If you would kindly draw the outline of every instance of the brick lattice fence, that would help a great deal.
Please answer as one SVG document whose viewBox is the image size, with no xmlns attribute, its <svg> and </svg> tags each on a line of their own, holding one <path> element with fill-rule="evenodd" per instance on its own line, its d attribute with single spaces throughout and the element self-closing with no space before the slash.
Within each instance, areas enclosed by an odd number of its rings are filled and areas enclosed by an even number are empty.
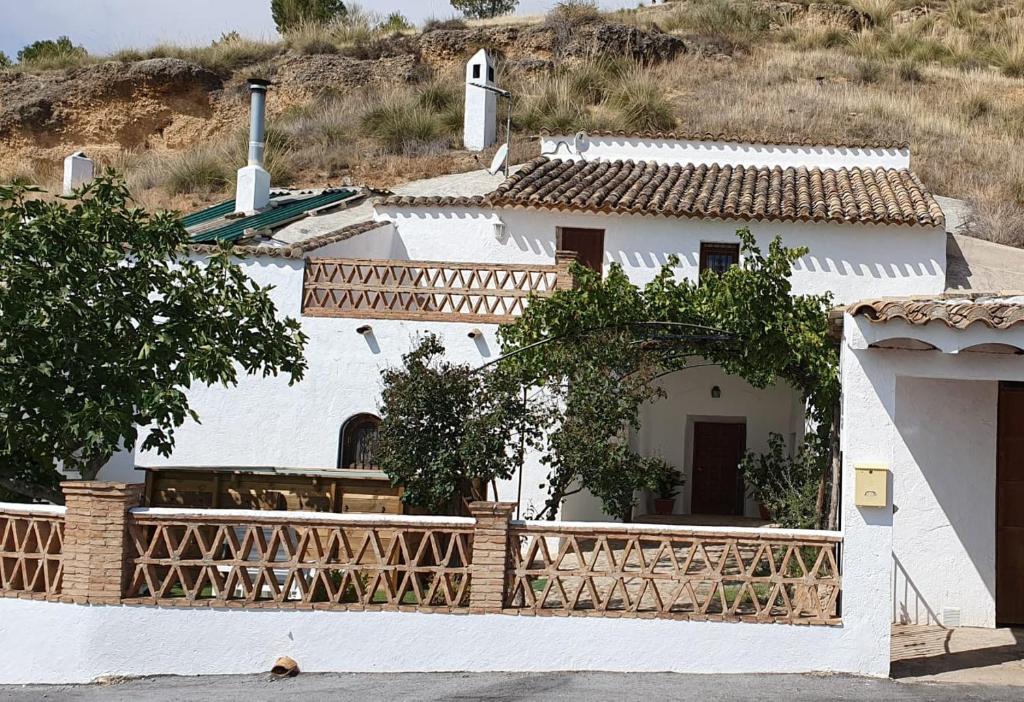
<svg viewBox="0 0 1024 702">
<path fill-rule="evenodd" d="M 445 517 L 238 510 L 140 508 L 141 485 L 92 481 L 65 482 L 66 508 L 0 504 L 0 592 L 3 596 L 58 600 L 82 604 L 471 613 L 654 618 L 822 625 L 841 625 L 840 533 L 772 529 L 712 528 L 512 520 L 514 503 L 473 502 L 469 517 Z"/>
</svg>

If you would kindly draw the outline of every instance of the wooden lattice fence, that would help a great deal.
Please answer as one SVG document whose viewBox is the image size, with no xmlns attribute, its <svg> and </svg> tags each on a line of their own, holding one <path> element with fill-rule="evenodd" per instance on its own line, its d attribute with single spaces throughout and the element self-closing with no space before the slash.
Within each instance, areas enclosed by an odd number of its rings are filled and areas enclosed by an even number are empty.
<svg viewBox="0 0 1024 702">
<path fill-rule="evenodd" d="M 59 509 L 0 509 L 0 590 L 6 593 L 35 593 L 51 596 L 61 594 L 63 569 L 64 518 Z"/>
<path fill-rule="evenodd" d="M 468 606 L 472 544 L 472 519 L 431 522 L 419 518 L 378 520 L 290 513 L 263 513 L 258 517 L 239 518 L 210 511 L 199 515 L 161 515 L 158 509 L 133 513 L 129 531 L 132 552 L 127 599 L 162 604 L 235 602 L 243 606 L 403 609 L 450 611 Z"/>
<path fill-rule="evenodd" d="M 555 290 L 559 280 L 559 266 L 535 264 L 491 264 L 365 259 L 309 259 L 306 264 L 303 299 L 303 315 L 385 319 L 391 318 L 490 323 L 508 323 L 523 313 L 530 295 L 546 295 Z"/>
<path fill-rule="evenodd" d="M 826 624 L 839 624 L 838 599 L 841 589 L 837 550 L 842 536 L 831 532 L 794 534 L 775 530 L 743 531 L 704 531 L 693 529 L 658 530 L 643 526 L 573 525 L 515 522 L 510 529 L 511 548 L 506 607 L 528 613 L 610 614 L 708 620 Z"/>
</svg>

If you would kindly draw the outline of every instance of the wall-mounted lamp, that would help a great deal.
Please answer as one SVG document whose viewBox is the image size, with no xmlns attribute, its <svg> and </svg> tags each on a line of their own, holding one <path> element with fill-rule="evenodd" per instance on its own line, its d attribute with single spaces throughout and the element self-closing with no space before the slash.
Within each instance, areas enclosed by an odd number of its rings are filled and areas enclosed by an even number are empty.
<svg viewBox="0 0 1024 702">
<path fill-rule="evenodd" d="M 507 228 L 504 222 L 500 221 L 493 222 L 493 231 L 495 239 L 500 242 L 504 242 L 507 237 Z"/>
<path fill-rule="evenodd" d="M 474 340 L 483 336 L 483 334 L 481 330 L 477 328 L 474 328 L 469 331 L 467 335 L 470 339 L 474 339 Z"/>
<path fill-rule="evenodd" d="M 721 396 L 721 391 L 720 387 L 716 385 L 712 387 L 711 392 L 711 397 L 714 399 L 719 399 Z"/>
<path fill-rule="evenodd" d="M 372 325 L 365 324 L 360 326 L 356 328 L 356 332 L 361 335 L 365 336 L 372 333 Z"/>
</svg>

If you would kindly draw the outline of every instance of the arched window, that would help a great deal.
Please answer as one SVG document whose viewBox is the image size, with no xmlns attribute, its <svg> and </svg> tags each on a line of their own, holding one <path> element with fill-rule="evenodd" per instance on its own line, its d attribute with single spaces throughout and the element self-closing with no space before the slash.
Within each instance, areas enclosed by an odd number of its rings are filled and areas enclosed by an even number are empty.
<svg viewBox="0 0 1024 702">
<path fill-rule="evenodd" d="M 378 426 L 381 420 L 373 414 L 362 413 L 350 417 L 341 427 L 339 439 L 338 468 L 351 469 L 377 469 L 377 464 L 375 454 L 375 448 Z"/>
</svg>

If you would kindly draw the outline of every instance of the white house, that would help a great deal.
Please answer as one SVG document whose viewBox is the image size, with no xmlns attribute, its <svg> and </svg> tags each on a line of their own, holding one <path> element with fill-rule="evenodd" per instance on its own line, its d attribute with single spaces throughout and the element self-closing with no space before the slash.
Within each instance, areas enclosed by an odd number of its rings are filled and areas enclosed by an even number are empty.
<svg viewBox="0 0 1024 702">
<path fill-rule="evenodd" d="M 194 387 L 188 394 L 202 421 L 180 427 L 173 455 L 138 454 L 136 466 L 325 473 L 373 467 L 364 439 L 372 429 L 380 395 L 380 370 L 397 364 L 423 332 L 438 333 L 454 361 L 480 365 L 498 357 L 497 325 L 520 314 L 527 292 L 548 293 L 561 281 L 560 251 L 575 251 L 581 263 L 600 271 L 617 262 L 635 283 L 648 282 L 673 255 L 677 276 L 695 279 L 703 269 L 741 264 L 735 230 L 747 225 L 762 246 L 778 234 L 786 245 L 810 249 L 793 267 L 795 293 L 831 293 L 837 305 L 848 306 L 843 337 L 844 497 L 852 497 L 855 461 L 892 471 L 891 491 L 879 513 L 893 525 L 894 620 L 994 626 L 997 617 L 996 510 L 997 398 L 1016 398 L 1016 387 L 999 382 L 1024 380 L 1019 357 L 1003 351 L 1024 348 L 1023 327 L 964 328 L 900 322 L 887 312 L 873 325 L 878 308 L 857 301 L 909 297 L 940 301 L 947 288 L 947 231 L 943 210 L 912 170 L 909 146 L 901 143 L 818 144 L 724 135 L 584 133 L 542 135 L 538 156 L 503 178 L 483 171 L 411 183 L 374 202 L 362 190 L 272 193 L 268 209 L 239 218 L 232 201 L 185 218 L 196 242 L 192 256 L 205 256 L 204 241 L 235 241 L 241 266 L 260 284 L 270 284 L 280 314 L 298 318 L 309 338 L 307 379 L 290 388 L 284 378 L 244 377 L 236 388 Z M 639 452 L 664 458 L 686 477 L 674 511 L 695 521 L 756 518 L 759 507 L 743 493 L 736 466 L 745 450 L 765 451 L 770 432 L 782 434 L 795 446 L 803 437 L 806 418 L 799 394 L 782 382 L 762 391 L 711 366 L 662 378 L 667 397 L 643 409 L 641 429 L 629 438 Z M 524 517 L 542 507 L 545 469 L 531 456 L 513 479 L 497 486 L 499 499 L 517 501 Z M 582 492 L 562 505 L 561 520 L 607 519 L 594 497 Z M 1004 592 L 1020 593 L 1023 557 L 1002 569 L 1016 574 Z M 639 514 L 650 511 L 650 496 L 641 496 Z M 124 470 L 110 468 L 104 478 L 124 477 Z M 959 354 L 969 338 L 974 355 Z"/>
</svg>

